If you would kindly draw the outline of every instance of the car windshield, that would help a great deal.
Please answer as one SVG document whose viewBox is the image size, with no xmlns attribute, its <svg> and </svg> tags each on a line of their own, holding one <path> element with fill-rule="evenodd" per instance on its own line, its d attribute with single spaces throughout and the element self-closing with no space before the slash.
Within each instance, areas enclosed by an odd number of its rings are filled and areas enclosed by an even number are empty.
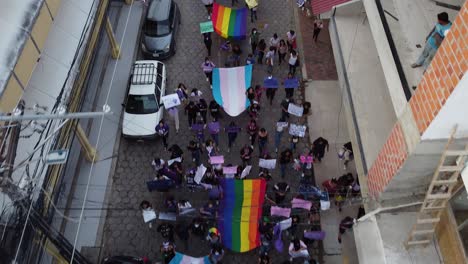
<svg viewBox="0 0 468 264">
<path fill-rule="evenodd" d="M 158 111 L 159 107 L 154 94 L 142 95 L 131 95 L 131 93 L 128 97 L 125 109 L 127 113 L 132 114 L 150 114 L 154 113 Z"/>
<path fill-rule="evenodd" d="M 144 29 L 145 35 L 153 37 L 166 35 L 170 33 L 170 22 L 169 20 L 155 21 L 147 19 L 145 23 Z"/>
</svg>

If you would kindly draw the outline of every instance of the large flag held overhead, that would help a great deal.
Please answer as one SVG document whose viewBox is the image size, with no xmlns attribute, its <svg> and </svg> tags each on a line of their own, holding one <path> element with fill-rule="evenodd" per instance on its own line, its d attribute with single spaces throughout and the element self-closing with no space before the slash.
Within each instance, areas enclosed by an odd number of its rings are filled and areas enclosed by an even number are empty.
<svg viewBox="0 0 468 264">
<path fill-rule="evenodd" d="M 176 252 L 176 254 L 169 263 L 170 264 L 211 264 L 212 262 L 210 261 L 208 256 L 197 258 L 182 254 L 183 253 Z"/>
<path fill-rule="evenodd" d="M 213 5 L 212 19 L 214 30 L 220 35 L 224 38 L 245 39 L 247 32 L 247 20 L 248 10 L 247 8 L 233 9 L 229 7 L 223 6 L 215 2 Z"/>
<path fill-rule="evenodd" d="M 247 89 L 251 86 L 252 72 L 252 65 L 246 65 L 246 66 L 230 68 L 215 68 L 213 71 L 213 97 L 218 104 L 223 107 L 225 112 L 231 116 L 237 116 L 243 112 L 250 104 L 245 94 Z"/>
<path fill-rule="evenodd" d="M 258 222 L 262 214 L 262 209 L 266 187 L 266 183 L 264 179 L 246 180 L 224 179 L 222 182 L 222 187 L 224 191 L 224 195 L 220 205 L 219 213 L 220 217 L 218 221 L 218 226 L 221 233 L 222 241 L 224 246 L 229 249 L 236 252 L 244 252 L 252 250 L 260 245 L 260 235 L 258 231 Z"/>
</svg>

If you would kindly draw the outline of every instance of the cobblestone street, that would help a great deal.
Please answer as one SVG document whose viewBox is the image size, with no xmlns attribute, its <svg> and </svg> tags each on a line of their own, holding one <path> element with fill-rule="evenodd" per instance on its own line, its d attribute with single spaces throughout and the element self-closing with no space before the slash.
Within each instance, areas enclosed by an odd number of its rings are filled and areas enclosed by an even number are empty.
<svg viewBox="0 0 468 264">
<path fill-rule="evenodd" d="M 151 162 L 156 156 L 165 160 L 169 159 L 169 152 L 164 151 L 162 141 L 137 142 L 121 139 L 117 163 L 110 188 L 107 216 L 104 227 L 103 245 L 104 249 L 102 256 L 119 255 L 147 256 L 151 259 L 160 260 L 159 248 L 163 240 L 155 230 L 160 221 L 156 221 L 151 230 L 143 221 L 139 205 L 142 200 L 149 200 L 157 211 L 164 210 L 162 203 L 164 197 L 162 193 L 148 192 L 145 182 L 155 177 Z M 200 89 L 208 103 L 212 100 L 211 91 L 200 66 L 207 54 L 199 28 L 199 23 L 207 20 L 206 10 L 200 1 L 175 0 L 179 5 L 182 21 L 176 40 L 177 44 L 177 54 L 166 61 L 167 77 L 166 95 L 172 93 L 180 82 L 185 84 L 189 90 L 196 88 Z M 274 33 L 284 40 L 287 30 L 295 29 L 293 11 L 295 5 L 292 1 L 276 0 L 260 1 L 258 12 L 258 22 L 252 23 L 248 22 L 248 33 L 252 27 L 257 27 L 267 43 Z M 269 134 L 268 151 L 275 158 L 274 143 L 275 124 L 281 116 L 280 103 L 285 97 L 285 90 L 280 87 L 272 107 L 267 103 L 266 96 L 262 95 L 260 115 L 258 121 L 258 128 L 265 127 Z M 190 154 L 186 148 L 189 142 L 194 136 L 188 128 L 187 118 L 180 105 L 179 112 L 181 128 L 177 135 L 173 123 L 166 111 L 165 119 L 169 121 L 170 128 L 168 145 L 177 144 L 184 150 L 184 169 L 192 166 Z M 228 154 L 227 149 L 227 137 L 225 133 L 220 133 L 220 149 L 225 158 L 225 164 L 242 164 L 239 153 L 241 146 L 248 143 L 248 135 L 243 130 L 239 135 L 234 146 Z M 177 251 L 193 256 L 203 256 L 209 253 L 208 241 L 199 242 L 198 238 L 191 237 L 188 249 L 176 239 Z M 194 207 L 199 208 L 207 201 L 207 192 L 189 192 L 183 188 L 170 191 L 176 198 L 189 200 Z M 256 263 L 257 249 L 247 253 L 234 253 L 227 250 L 222 263 Z M 213 40 L 212 59 L 217 66 L 223 67 L 226 58 L 218 49 L 222 39 L 216 33 L 212 33 Z M 245 112 L 234 118 L 224 114 L 221 120 L 222 127 L 233 121 L 245 130 L 249 115 Z M 255 64 L 252 85 L 261 84 L 267 75 L 266 66 Z M 289 169 L 286 178 L 294 193 L 299 181 L 300 173 Z M 279 79 L 285 78 L 288 70 L 287 63 L 274 66 L 273 76 Z M 244 63 L 251 48 L 247 39 L 239 42 L 243 51 L 240 62 Z M 248 178 L 257 178 L 258 148 L 255 144 L 254 149 L 253 169 Z M 286 250 L 280 255 L 272 250 L 273 263 L 278 263 L 289 258 Z M 289 136 L 284 132 L 279 152 L 289 146 Z M 277 166 L 267 190 L 279 179 L 279 170 Z M 302 103 L 303 91 L 296 90 L 294 97 L 295 103 Z M 296 151 L 301 151 L 308 143 L 308 134 L 300 142 Z M 191 217 L 179 217 L 178 221 L 191 222 Z M 218 0 L 219 3 L 230 6 L 231 1 Z M 290 122 L 295 123 L 299 122 L 299 118 L 291 117 Z M 205 151 L 201 162 L 208 164 Z M 284 239 L 285 246 L 289 246 L 289 240 Z M 300 70 L 296 74 L 300 77 Z M 287 198 L 292 198 L 291 193 Z"/>
</svg>

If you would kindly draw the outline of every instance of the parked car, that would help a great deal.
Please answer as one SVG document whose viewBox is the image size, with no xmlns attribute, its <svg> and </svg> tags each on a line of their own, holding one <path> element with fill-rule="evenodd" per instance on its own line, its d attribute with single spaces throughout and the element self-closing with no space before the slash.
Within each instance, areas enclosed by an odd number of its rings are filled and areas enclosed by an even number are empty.
<svg viewBox="0 0 468 264">
<path fill-rule="evenodd" d="M 156 137 L 155 127 L 163 117 L 163 109 L 161 97 L 165 95 L 166 77 L 166 71 L 165 66 L 162 62 L 154 61 L 144 60 L 135 62 L 129 80 L 128 94 L 124 105 L 124 110 L 122 128 L 122 133 L 124 137 L 137 139 L 152 138 Z"/>
<path fill-rule="evenodd" d="M 141 36 L 141 45 L 143 56 L 147 59 L 157 59 L 161 60 L 166 59 L 175 54 L 176 50 L 176 45 L 175 38 L 180 22 L 180 11 L 176 3 L 171 0 L 152 0 L 147 10 Z"/>
<path fill-rule="evenodd" d="M 102 263 L 103 264 L 148 264 L 152 263 L 146 258 L 144 258 L 125 256 L 112 256 L 114 257 L 109 257 L 104 259 Z"/>
</svg>

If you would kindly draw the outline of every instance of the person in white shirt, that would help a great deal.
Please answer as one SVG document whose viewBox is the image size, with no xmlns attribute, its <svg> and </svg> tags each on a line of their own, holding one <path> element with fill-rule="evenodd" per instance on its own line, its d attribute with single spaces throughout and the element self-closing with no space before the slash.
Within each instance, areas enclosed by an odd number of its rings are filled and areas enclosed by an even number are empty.
<svg viewBox="0 0 468 264">
<path fill-rule="evenodd" d="M 287 43 L 289 51 L 295 50 L 297 45 L 296 40 L 296 35 L 294 30 L 291 30 L 286 33 L 287 39 Z"/>
<path fill-rule="evenodd" d="M 279 39 L 277 34 L 275 32 L 272 38 L 271 38 L 269 43 L 271 47 L 273 47 L 275 51 L 275 54 L 277 50 L 279 45 L 280 39 Z"/>
<path fill-rule="evenodd" d="M 308 253 L 307 247 L 303 241 L 298 239 L 295 239 L 291 241 L 289 248 L 290 262 L 292 262 L 294 258 L 298 258 L 301 257 L 306 258 L 310 258 L 309 251 Z"/>
<path fill-rule="evenodd" d="M 289 67 L 289 73 L 290 73 L 295 76 L 296 68 L 298 65 L 298 56 L 296 51 L 294 50 L 292 50 L 290 54 L 290 57 L 288 61 Z"/>
<path fill-rule="evenodd" d="M 269 50 L 266 55 L 265 57 L 266 57 L 267 72 L 270 73 L 272 73 L 274 63 L 275 51 L 274 47 L 272 46 L 270 46 Z"/>
</svg>

